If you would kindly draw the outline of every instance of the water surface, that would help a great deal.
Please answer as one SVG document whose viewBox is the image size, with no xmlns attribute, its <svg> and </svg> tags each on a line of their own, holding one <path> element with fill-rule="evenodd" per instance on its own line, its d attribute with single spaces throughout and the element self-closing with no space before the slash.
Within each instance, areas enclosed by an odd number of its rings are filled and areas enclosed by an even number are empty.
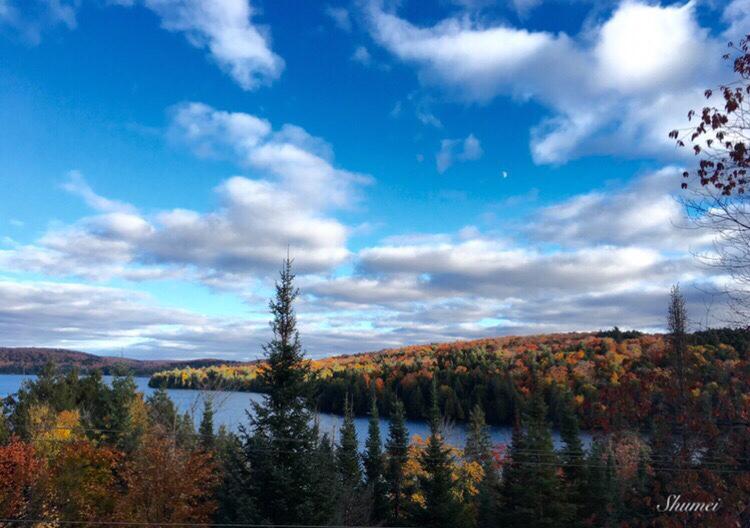
<svg viewBox="0 0 750 528">
<path fill-rule="evenodd" d="M 196 425 L 201 421 L 204 399 L 210 398 L 215 412 L 214 423 L 217 428 L 222 425 L 236 432 L 241 424 L 248 424 L 246 410 L 250 408 L 250 401 L 262 401 L 263 395 L 258 393 L 218 391 L 202 391 L 182 389 L 167 389 L 168 394 L 181 413 L 190 412 Z M 18 391 L 24 379 L 33 379 L 34 376 L 0 374 L 0 399 Z M 317 417 L 322 432 L 327 432 L 336 438 L 343 418 L 334 414 L 318 413 Z M 451 424 L 445 434 L 447 442 L 455 446 L 463 447 L 466 435 L 465 424 Z M 512 429 L 508 427 L 490 426 L 489 431 L 494 444 L 510 444 Z M 410 435 L 419 435 L 425 438 L 429 433 L 428 423 L 421 421 L 406 421 Z M 368 427 L 368 419 L 364 417 L 355 418 L 355 426 L 360 444 L 364 445 Z M 147 396 L 156 390 L 148 386 L 149 378 L 138 377 L 134 379 L 138 389 Z M 389 421 L 383 417 L 381 421 L 381 437 L 385 441 Z M 553 433 L 554 442 L 559 447 L 560 441 L 558 433 Z M 585 445 L 591 441 L 588 435 L 582 435 Z M 111 376 L 104 376 L 105 381 L 111 381 Z"/>
</svg>

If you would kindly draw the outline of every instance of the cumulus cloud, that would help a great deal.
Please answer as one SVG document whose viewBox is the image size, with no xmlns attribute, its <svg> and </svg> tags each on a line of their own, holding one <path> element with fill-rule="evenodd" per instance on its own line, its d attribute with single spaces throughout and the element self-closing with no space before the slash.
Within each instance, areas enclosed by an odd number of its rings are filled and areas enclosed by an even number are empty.
<svg viewBox="0 0 750 528">
<path fill-rule="evenodd" d="M 436 164 L 438 172 L 442 174 L 456 161 L 461 161 L 478 160 L 483 154 L 483 150 L 479 141 L 472 133 L 463 140 L 455 139 L 445 139 L 441 141 L 441 146 L 440 150 L 436 155 Z"/>
<path fill-rule="evenodd" d="M 268 32 L 265 28 L 253 24 L 254 10 L 249 0 L 142 0 L 144 5 L 156 13 L 161 19 L 162 27 L 169 31 L 184 33 L 189 43 L 197 48 L 207 50 L 211 58 L 245 90 L 253 90 L 278 78 L 284 68 L 284 60 L 271 50 Z"/>
<path fill-rule="evenodd" d="M 126 7 L 142 5 L 158 15 L 165 30 L 184 34 L 189 43 L 196 48 L 206 50 L 211 59 L 244 90 L 253 90 L 279 78 L 285 66 L 284 60 L 272 51 L 268 29 L 253 22 L 255 11 L 250 0 L 110 0 L 104 3 Z M 61 25 L 71 29 L 76 28 L 76 12 L 82 1 L 78 0 L 0 0 L 0 23 L 14 28 L 33 44 L 39 43 L 43 30 Z"/>
<path fill-rule="evenodd" d="M 304 202 L 318 206 L 349 206 L 356 197 L 355 187 L 372 181 L 368 176 L 336 168 L 333 164 L 332 148 L 324 141 L 309 134 L 298 126 L 287 124 L 275 132 L 267 120 L 246 113 L 221 111 L 204 104 L 192 102 L 179 105 L 172 110 L 171 136 L 178 141 L 185 143 L 199 155 L 225 157 L 276 179 L 289 191 L 305 198 Z"/>
<path fill-rule="evenodd" d="M 665 132 L 684 123 L 685 109 L 701 104 L 701 90 L 721 76 L 718 65 L 722 44 L 697 23 L 694 4 L 663 6 L 626 0 L 617 7 L 608 19 L 579 36 L 527 30 L 505 24 L 485 25 L 465 16 L 446 19 L 430 27 L 419 27 L 381 8 L 378 2 L 370 2 L 368 11 L 371 32 L 375 40 L 401 60 L 416 65 L 423 84 L 442 86 L 456 99 L 484 103 L 498 96 L 510 96 L 520 100 L 536 100 L 548 108 L 552 113 L 531 132 L 531 151 L 538 163 L 560 163 L 584 154 L 633 153 L 662 154 L 675 151 Z"/>
<path fill-rule="evenodd" d="M 146 280 L 179 276 L 196 279 L 215 287 L 275 271 L 288 248 L 296 257 L 296 264 L 302 273 L 326 272 L 345 261 L 351 255 L 346 246 L 350 229 L 331 215 L 331 210 L 349 207 L 356 201 L 358 185 L 371 181 L 369 177 L 334 167 L 331 146 L 299 127 L 287 124 L 275 131 L 268 121 L 248 114 L 219 111 L 199 103 L 189 103 L 173 108 L 171 135 L 203 156 L 227 157 L 259 173 L 258 179 L 238 176 L 228 179 L 216 188 L 218 207 L 208 212 L 178 209 L 159 211 L 146 215 L 131 205 L 104 197 L 94 191 L 79 172 L 71 171 L 63 188 L 81 198 L 97 213 L 67 226 L 53 225 L 35 244 L 19 245 L 0 251 L 0 264 L 7 269 L 35 272 L 58 276 L 72 275 L 103 280 L 118 277 L 134 280 Z"/>
<path fill-rule="evenodd" d="M 343 262 L 349 255 L 346 245 L 348 230 L 344 225 L 300 201 L 300 197 L 269 181 L 234 176 L 216 188 L 220 206 L 212 212 L 202 213 L 185 209 L 166 210 L 147 217 L 139 213 L 112 212 L 85 218 L 70 226 L 52 228 L 34 244 L 0 250 L 0 265 L 7 269 L 35 272 L 58 276 L 72 275 L 101 280 L 118 277 L 134 280 L 147 280 L 179 276 L 221 283 L 216 277 L 251 276 L 264 276 L 275 271 L 289 247 L 301 272 L 318 272 L 328 270 Z"/>
<path fill-rule="evenodd" d="M 557 204 L 543 208 L 535 214 L 536 219 L 531 226 L 531 232 L 539 239 L 569 246 L 588 246 L 597 244 L 636 245 L 664 251 L 668 250 L 688 252 L 699 250 L 711 244 L 714 236 L 709 232 L 691 225 L 685 216 L 684 206 L 672 192 L 678 185 L 682 171 L 675 167 L 666 167 L 657 171 L 641 175 L 623 188 L 612 190 L 601 190 L 579 195 Z"/>
<path fill-rule="evenodd" d="M 314 309 L 357 312 L 363 324 L 386 341 L 408 343 L 496 335 L 599 329 L 614 326 L 659 331 L 664 329 L 664 310 L 672 283 L 681 283 L 695 324 L 721 324 L 727 314 L 721 303 L 721 292 L 726 279 L 701 266 L 690 251 L 710 247 L 711 236 L 682 226 L 683 212 L 673 193 L 680 178 L 678 169 L 669 167 L 641 176 L 626 184 L 610 184 L 601 190 L 580 195 L 554 205 L 537 208 L 529 214 L 526 240 L 508 237 L 502 224 L 496 232 L 483 232 L 472 225 L 455 233 L 414 234 L 390 237 L 357 252 L 352 276 L 318 280 L 305 286 Z"/>
</svg>

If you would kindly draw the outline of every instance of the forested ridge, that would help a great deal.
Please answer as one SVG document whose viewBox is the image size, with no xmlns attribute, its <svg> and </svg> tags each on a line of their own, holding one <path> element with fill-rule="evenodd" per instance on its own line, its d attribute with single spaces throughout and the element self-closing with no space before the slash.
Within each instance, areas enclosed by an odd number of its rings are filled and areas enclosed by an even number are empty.
<svg viewBox="0 0 750 528">
<path fill-rule="evenodd" d="M 467 421 L 472 407 L 480 405 L 489 424 L 512 425 L 516 414 L 528 405 L 533 385 L 543 391 L 550 418 L 558 426 L 561 419 L 561 402 L 568 394 L 572 395 L 581 425 L 587 429 L 608 427 L 614 422 L 642 423 L 647 429 L 661 394 L 657 381 L 668 361 L 666 337 L 616 329 L 595 333 L 575 333 L 517 337 L 504 337 L 449 343 L 411 346 L 377 352 L 310 360 L 317 409 L 343 415 L 345 395 L 349 395 L 355 415 L 364 416 L 369 412 L 371 393 L 375 396 L 380 415 L 388 416 L 395 400 L 403 402 L 407 418 L 422 419 L 429 417 L 431 384 L 436 381 L 441 413 L 450 420 Z M 712 329 L 688 335 L 691 354 L 703 364 L 706 382 L 691 388 L 702 398 L 718 397 L 723 379 L 750 380 L 750 340 L 746 330 Z M 223 365 L 162 371 L 151 376 L 150 385 L 172 388 L 254 391 L 266 391 L 259 374 L 265 366 L 260 363 L 252 365 Z"/>
<path fill-rule="evenodd" d="M 76 368 L 79 372 L 87 372 L 96 370 L 106 375 L 112 374 L 119 369 L 124 369 L 138 376 L 145 376 L 164 369 L 191 367 L 197 368 L 220 364 L 232 364 L 237 362 L 214 359 L 176 360 L 139 360 L 131 358 L 104 356 L 65 349 L 33 347 L 0 347 L 0 374 L 39 374 L 50 361 L 55 364 L 57 369 L 66 372 Z"/>
<path fill-rule="evenodd" d="M 265 362 L 252 372 L 265 393 L 261 402 L 253 402 L 237 433 L 214 427 L 212 402 L 208 397 L 197 431 L 190 414 L 179 415 L 164 388 L 144 399 L 130 375 L 121 372 L 106 384 L 99 373 L 59 372 L 51 363 L 16 394 L 4 399 L 0 416 L 0 525 L 9 527 L 86 525 L 109 526 L 390 526 L 490 528 L 744 526 L 750 519 L 750 371 L 741 333 L 723 331 L 689 336 L 685 331 L 685 303 L 677 287 L 671 292 L 667 336 L 625 335 L 616 330 L 603 335 L 566 334 L 419 347 L 312 362 L 306 359 L 296 327 L 294 274 L 287 259 L 271 302 L 273 338 L 264 346 Z M 481 390 L 469 411 L 465 446 L 450 446 L 445 441 L 446 422 L 456 410 L 449 391 L 474 375 L 478 383 L 486 378 L 500 380 L 510 396 L 513 434 L 509 445 L 491 444 Z M 332 436 L 321 432 L 313 416 L 322 382 L 341 391 L 344 425 Z M 428 387 L 422 409 L 429 424 L 428 437 L 408 437 L 405 421 L 408 393 L 402 387 Z M 358 383 L 367 390 L 369 428 L 362 452 L 354 422 Z M 579 432 L 582 423 L 593 428 L 591 446 L 584 447 Z M 551 427 L 558 427 L 562 446 L 554 448 Z M 390 415 L 387 431 L 381 431 L 380 410 Z M 736 347 L 711 342 L 723 336 L 733 339 Z M 701 505 L 687 511 L 685 504 Z"/>
</svg>

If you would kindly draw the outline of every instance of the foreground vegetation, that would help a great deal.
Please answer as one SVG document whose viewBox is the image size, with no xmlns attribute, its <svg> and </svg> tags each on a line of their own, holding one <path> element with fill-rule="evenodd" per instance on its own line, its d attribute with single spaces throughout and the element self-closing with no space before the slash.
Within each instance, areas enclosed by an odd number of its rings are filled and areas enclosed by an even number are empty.
<svg viewBox="0 0 750 528">
<path fill-rule="evenodd" d="M 501 349 L 474 343 L 460 358 L 477 366 L 453 363 L 451 350 L 420 348 L 384 356 L 384 363 L 367 370 L 366 356 L 351 357 L 352 369 L 326 372 L 304 359 L 292 307 L 296 296 L 290 264 L 286 263 L 272 304 L 274 339 L 265 347 L 266 363 L 253 373 L 266 393 L 262 403 L 254 404 L 238 434 L 214 430 L 209 401 L 197 432 L 189 415 L 179 416 L 163 389 L 144 399 L 128 376 L 118 376 L 107 386 L 96 372 L 83 378 L 46 369 L 36 381 L 28 382 L 17 396 L 5 400 L 0 427 L 0 522 L 5 526 L 62 526 L 68 523 L 234 524 L 462 527 L 740 526 L 748 521 L 750 497 L 750 375 L 746 353 L 726 345 L 689 345 L 683 299 L 675 289 L 670 308 L 668 339 L 651 336 L 552 336 L 537 340 L 508 341 Z M 480 380 L 497 376 L 512 403 L 503 417 L 515 425 L 509 446 L 493 446 L 487 433 L 485 411 L 492 395 L 483 400 L 480 389 L 468 415 L 469 433 L 463 450 L 445 444 L 443 422 L 451 407 L 450 391 L 473 376 Z M 345 420 L 337 439 L 320 433 L 313 419 L 316 386 L 314 373 L 326 380 L 340 379 Z M 428 387 L 423 407 L 430 424 L 429 437 L 408 439 L 401 388 Z M 363 398 L 369 403 L 370 424 L 364 452 L 360 452 L 352 416 Z M 681 513 L 661 510 L 675 494 L 684 500 L 719 503 L 715 511 Z M 578 436 L 580 420 L 597 426 L 590 449 L 584 449 Z M 555 418 L 563 440 L 561 450 L 552 447 L 550 414 Z M 380 430 L 379 412 L 386 408 L 391 418 L 387 433 Z M 350 389 L 360 383 L 367 389 L 364 396 Z M 649 434 L 641 434 L 647 421 Z"/>
</svg>

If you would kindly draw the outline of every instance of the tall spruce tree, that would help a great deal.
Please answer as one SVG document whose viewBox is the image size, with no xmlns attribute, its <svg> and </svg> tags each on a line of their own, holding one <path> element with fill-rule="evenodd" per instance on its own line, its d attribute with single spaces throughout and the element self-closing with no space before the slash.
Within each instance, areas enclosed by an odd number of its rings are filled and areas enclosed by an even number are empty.
<svg viewBox="0 0 750 528">
<path fill-rule="evenodd" d="M 510 451 L 510 462 L 504 470 L 503 493 L 506 527 L 523 527 L 532 526 L 542 528 L 558 527 L 564 523 L 565 513 L 557 471 L 557 459 L 553 446 L 550 430 L 546 420 L 546 406 L 542 395 L 538 388 L 532 397 L 526 419 L 526 432 L 516 426 Z"/>
<path fill-rule="evenodd" d="M 273 319 L 271 324 L 273 339 L 263 347 L 266 362 L 258 376 L 266 390 L 262 402 L 252 402 L 253 413 L 248 413 L 253 437 L 245 437 L 245 449 L 250 458 L 250 466 L 255 468 L 257 503 L 264 519 L 273 524 L 293 524 L 309 522 L 310 514 L 316 509 L 311 503 L 312 463 L 317 441 L 317 430 L 311 425 L 312 414 L 310 406 L 310 367 L 304 356 L 296 326 L 296 317 L 293 306 L 299 292 L 295 285 L 291 259 L 286 257 L 276 285 L 276 294 L 269 304 Z"/>
<path fill-rule="evenodd" d="M 424 474 L 419 480 L 424 499 L 424 506 L 418 510 L 415 516 L 418 525 L 423 527 L 444 528 L 463 526 L 467 523 L 466 513 L 463 506 L 453 492 L 452 471 L 453 462 L 450 450 L 445 444 L 442 431 L 442 421 L 438 401 L 437 385 L 433 378 L 431 394 L 432 400 L 430 415 L 430 434 L 428 438 L 426 447 L 421 454 L 420 460 Z"/>
<path fill-rule="evenodd" d="M 210 398 L 206 397 L 204 400 L 204 408 L 199 428 L 200 446 L 205 451 L 211 451 L 214 447 L 214 428 L 213 417 L 214 415 L 212 402 Z"/>
<path fill-rule="evenodd" d="M 404 407 L 400 400 L 396 400 L 393 405 L 393 409 L 390 416 L 389 435 L 386 443 L 387 463 L 386 477 L 391 506 L 390 511 L 390 523 L 399 524 L 403 522 L 404 514 L 403 508 L 404 504 L 403 490 L 404 484 L 404 467 L 408 458 L 408 434 L 405 423 Z"/>
<path fill-rule="evenodd" d="M 359 457 L 358 444 L 351 400 L 347 394 L 344 405 L 344 419 L 341 431 L 340 442 L 336 450 L 336 457 L 340 491 L 340 496 L 338 506 L 338 522 L 347 526 L 365 524 L 369 518 L 370 510 L 369 503 L 365 504 L 362 487 L 362 476 Z"/>
<path fill-rule="evenodd" d="M 354 421 L 352 405 L 348 395 L 347 396 L 344 405 L 344 418 L 342 427 L 340 442 L 336 451 L 336 455 L 338 467 L 342 482 L 345 488 L 357 489 L 361 484 L 362 477 L 358 449 L 358 443 Z"/>
<path fill-rule="evenodd" d="M 560 461 L 562 465 L 564 500 L 566 504 L 567 525 L 572 526 L 578 526 L 584 515 L 586 496 L 586 477 L 584 453 L 579 431 L 578 420 L 575 412 L 572 395 L 567 393 L 562 403 L 560 426 L 560 434 L 563 444 L 563 448 L 560 453 Z"/>
<path fill-rule="evenodd" d="M 383 521 L 387 515 L 387 487 L 384 475 L 384 460 L 381 439 L 379 414 L 374 390 L 371 394 L 371 405 L 368 426 L 368 436 L 365 444 L 366 448 L 363 458 L 365 470 L 366 484 L 372 499 L 373 504 L 370 521 L 376 523 Z"/>
<path fill-rule="evenodd" d="M 476 518 L 476 524 L 478 528 L 488 528 L 498 526 L 499 477 L 492 452 L 492 444 L 486 422 L 484 413 L 480 405 L 476 404 L 471 412 L 464 454 L 466 461 L 477 463 L 482 467 L 483 475 L 474 503 L 474 507 Z"/>
</svg>

